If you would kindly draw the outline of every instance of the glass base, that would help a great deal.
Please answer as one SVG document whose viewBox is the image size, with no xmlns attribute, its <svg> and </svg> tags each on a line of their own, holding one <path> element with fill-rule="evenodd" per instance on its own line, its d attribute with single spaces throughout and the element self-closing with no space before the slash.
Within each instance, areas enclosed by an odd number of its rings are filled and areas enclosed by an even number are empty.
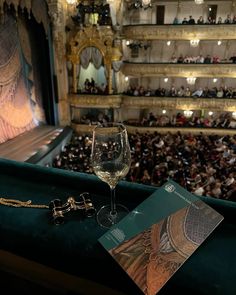
<svg viewBox="0 0 236 295">
<path fill-rule="evenodd" d="M 97 211 L 97 216 L 96 216 L 98 224 L 106 228 L 110 228 L 112 225 L 116 224 L 126 216 L 129 212 L 129 210 L 124 206 L 120 204 L 117 204 L 116 207 L 116 214 L 112 215 L 111 212 L 111 207 L 110 205 L 106 205 L 100 208 L 98 212 Z"/>
</svg>

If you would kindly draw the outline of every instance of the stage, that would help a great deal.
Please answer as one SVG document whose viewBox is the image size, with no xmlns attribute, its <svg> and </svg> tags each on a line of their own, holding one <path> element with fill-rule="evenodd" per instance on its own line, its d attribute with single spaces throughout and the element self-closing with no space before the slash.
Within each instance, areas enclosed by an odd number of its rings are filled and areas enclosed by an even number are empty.
<svg viewBox="0 0 236 295">
<path fill-rule="evenodd" d="M 58 152 L 59 154 L 61 150 L 70 139 L 72 134 L 72 129 L 69 127 L 58 127 L 46 125 L 42 125 L 44 126 L 39 126 L 12 139 L 4 143 L 0 144 L 0 157 L 6 159 L 37 164 L 44 165 L 50 165 L 51 161 Z"/>
</svg>

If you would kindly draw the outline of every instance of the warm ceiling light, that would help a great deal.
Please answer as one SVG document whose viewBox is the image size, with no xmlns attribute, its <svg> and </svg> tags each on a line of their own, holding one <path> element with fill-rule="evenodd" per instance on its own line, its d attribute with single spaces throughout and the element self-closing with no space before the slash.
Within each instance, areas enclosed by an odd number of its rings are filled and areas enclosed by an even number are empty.
<svg viewBox="0 0 236 295">
<path fill-rule="evenodd" d="M 196 80 L 196 77 L 189 77 L 187 78 L 186 79 L 187 83 L 190 85 L 194 85 Z"/>
<path fill-rule="evenodd" d="M 167 83 L 168 82 L 168 78 L 164 78 L 164 82 Z"/>
<path fill-rule="evenodd" d="M 127 75 L 125 78 L 125 81 L 128 81 L 129 79 L 129 77 Z"/>
<path fill-rule="evenodd" d="M 219 40 L 217 43 L 219 46 L 222 44 L 222 41 Z"/>
<path fill-rule="evenodd" d="M 151 4 L 151 0 L 142 0 L 142 4 L 145 6 L 147 6 Z"/>
<path fill-rule="evenodd" d="M 193 47 L 197 47 L 199 43 L 200 40 L 196 39 L 192 40 L 190 40 L 190 45 Z"/>
<path fill-rule="evenodd" d="M 215 78 L 213 79 L 213 83 L 215 83 L 219 80 L 216 78 Z"/>
<path fill-rule="evenodd" d="M 214 115 L 213 114 L 212 110 L 211 112 L 210 110 L 208 114 L 210 115 L 208 116 L 210 116 Z"/>
<path fill-rule="evenodd" d="M 67 0 L 67 3 L 72 5 L 76 3 L 78 1 L 76 0 Z"/>
<path fill-rule="evenodd" d="M 186 118 L 190 118 L 192 116 L 193 112 L 194 111 L 189 110 L 185 110 L 184 113 L 184 114 Z"/>
<path fill-rule="evenodd" d="M 232 115 L 233 119 L 236 119 L 236 112 L 232 112 Z"/>
<path fill-rule="evenodd" d="M 199 5 L 204 3 L 204 0 L 195 0 L 195 3 Z"/>
<path fill-rule="evenodd" d="M 163 108 L 162 113 L 165 114 L 166 112 L 165 108 L 164 110 Z"/>
<path fill-rule="evenodd" d="M 167 43 L 167 46 L 169 46 L 171 45 L 171 41 L 167 41 L 166 45 Z"/>
</svg>

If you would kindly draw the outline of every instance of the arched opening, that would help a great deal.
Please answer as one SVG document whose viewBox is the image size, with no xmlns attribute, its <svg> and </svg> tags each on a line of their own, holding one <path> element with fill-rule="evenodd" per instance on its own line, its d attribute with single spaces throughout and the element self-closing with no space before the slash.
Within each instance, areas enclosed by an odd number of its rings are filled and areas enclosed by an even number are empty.
<svg viewBox="0 0 236 295">
<path fill-rule="evenodd" d="M 105 72 L 104 61 L 103 57 L 99 49 L 95 47 L 91 46 L 92 47 L 87 47 L 82 50 L 80 56 L 80 62 L 79 66 L 77 79 L 78 85 L 78 92 L 96 94 L 101 94 L 106 92 L 107 88 L 107 80 Z"/>
</svg>

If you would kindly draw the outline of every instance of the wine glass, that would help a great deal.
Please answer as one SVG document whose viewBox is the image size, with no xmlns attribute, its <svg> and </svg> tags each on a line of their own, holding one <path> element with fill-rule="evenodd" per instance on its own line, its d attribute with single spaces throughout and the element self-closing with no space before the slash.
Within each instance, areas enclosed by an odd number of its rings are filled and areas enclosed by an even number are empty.
<svg viewBox="0 0 236 295">
<path fill-rule="evenodd" d="M 91 156 L 92 165 L 94 172 L 100 179 L 108 184 L 110 188 L 111 199 L 110 200 L 110 204 L 101 207 L 97 214 L 97 220 L 100 225 L 109 229 L 114 224 L 118 223 L 128 212 L 128 210 L 125 206 L 116 203 L 115 192 L 115 188 L 119 180 L 126 176 L 130 168 L 131 158 L 130 147 L 126 127 L 120 123 L 104 123 L 96 126 L 93 131 L 92 149 Z"/>
</svg>

